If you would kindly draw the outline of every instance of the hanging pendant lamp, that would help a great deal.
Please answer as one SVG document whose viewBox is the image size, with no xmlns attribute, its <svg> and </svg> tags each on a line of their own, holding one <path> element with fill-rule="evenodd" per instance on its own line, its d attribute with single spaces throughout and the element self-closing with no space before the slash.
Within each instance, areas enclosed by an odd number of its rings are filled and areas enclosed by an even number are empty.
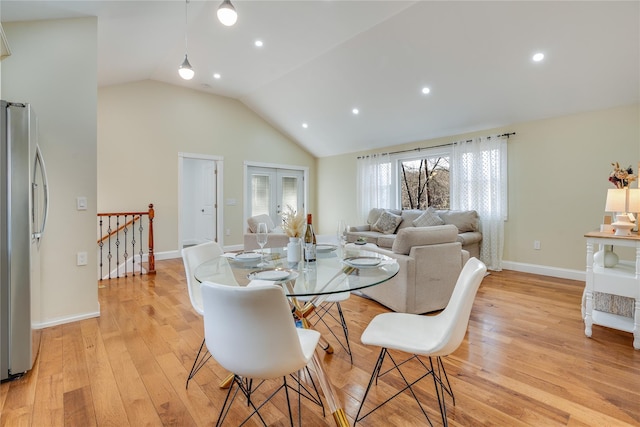
<svg viewBox="0 0 640 427">
<path fill-rule="evenodd" d="M 224 0 L 222 4 L 219 7 L 217 11 L 217 16 L 219 20 L 223 25 L 228 26 L 232 26 L 236 23 L 237 19 L 237 13 L 234 7 L 229 0 Z"/>
<path fill-rule="evenodd" d="M 185 0 L 185 55 L 184 60 L 179 67 L 178 72 L 181 78 L 185 80 L 190 80 L 194 77 L 195 73 L 190 64 L 188 60 L 188 54 L 187 31 L 187 9 L 189 0 Z"/>
</svg>

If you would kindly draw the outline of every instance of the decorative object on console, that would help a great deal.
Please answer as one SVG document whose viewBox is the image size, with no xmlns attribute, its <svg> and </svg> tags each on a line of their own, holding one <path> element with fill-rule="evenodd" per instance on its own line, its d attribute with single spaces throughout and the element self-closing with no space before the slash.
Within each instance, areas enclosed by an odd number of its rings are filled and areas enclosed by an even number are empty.
<svg viewBox="0 0 640 427">
<path fill-rule="evenodd" d="M 609 177 L 609 181 L 615 185 L 617 189 L 627 188 L 631 183 L 637 179 L 636 175 L 634 175 L 631 166 L 625 169 L 621 169 L 618 162 L 614 162 L 616 163 L 611 163 L 614 169 Z"/>
<path fill-rule="evenodd" d="M 630 189 L 628 187 L 624 188 L 608 189 L 605 208 L 607 212 L 617 213 L 616 220 L 612 225 L 615 230 L 615 235 L 620 236 L 627 236 L 631 235 L 631 230 L 635 225 L 632 221 L 636 220 L 631 212 L 640 212 L 640 189 Z"/>
<path fill-rule="evenodd" d="M 618 263 L 619 259 L 618 255 L 613 252 L 612 247 L 606 247 L 605 245 L 604 249 L 599 251 L 594 254 L 594 264 L 608 268 L 615 267 Z"/>
</svg>

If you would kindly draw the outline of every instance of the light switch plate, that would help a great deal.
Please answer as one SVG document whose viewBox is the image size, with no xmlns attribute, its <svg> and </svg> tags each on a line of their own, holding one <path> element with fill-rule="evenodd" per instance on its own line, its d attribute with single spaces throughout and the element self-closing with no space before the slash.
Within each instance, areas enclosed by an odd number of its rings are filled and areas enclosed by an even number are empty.
<svg viewBox="0 0 640 427">
<path fill-rule="evenodd" d="M 87 198 L 83 196 L 79 196 L 78 198 L 77 196 L 77 210 L 86 210 L 87 208 Z"/>
</svg>

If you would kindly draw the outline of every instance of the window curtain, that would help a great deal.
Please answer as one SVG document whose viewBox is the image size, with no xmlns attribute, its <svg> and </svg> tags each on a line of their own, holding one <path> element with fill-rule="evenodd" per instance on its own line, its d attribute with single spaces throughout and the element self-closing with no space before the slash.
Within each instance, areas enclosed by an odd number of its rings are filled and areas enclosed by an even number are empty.
<svg viewBox="0 0 640 427">
<path fill-rule="evenodd" d="M 392 172 L 390 156 L 385 153 L 383 154 L 377 154 L 360 157 L 357 164 L 357 209 L 361 221 L 366 222 L 369 212 L 372 208 L 392 208 L 392 197 L 393 187 Z"/>
<path fill-rule="evenodd" d="M 481 246 L 481 259 L 490 270 L 501 271 L 504 243 L 504 223 L 507 218 L 507 144 L 506 137 L 480 137 L 469 141 L 453 143 L 450 183 L 451 193 L 451 208 L 458 210 L 477 210 L 480 221 L 480 230 L 483 235 Z"/>
</svg>

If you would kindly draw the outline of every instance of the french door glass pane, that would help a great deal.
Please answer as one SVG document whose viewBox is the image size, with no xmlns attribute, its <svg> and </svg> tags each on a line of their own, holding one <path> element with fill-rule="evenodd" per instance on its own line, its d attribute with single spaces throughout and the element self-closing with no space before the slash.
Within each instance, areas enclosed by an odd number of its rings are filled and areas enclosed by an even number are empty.
<svg viewBox="0 0 640 427">
<path fill-rule="evenodd" d="M 295 210 L 297 210 L 298 202 L 298 179 L 295 177 L 282 177 L 282 207 L 291 206 Z"/>
<path fill-rule="evenodd" d="M 270 206 L 270 181 L 269 176 L 263 175 L 252 175 L 252 209 L 251 216 L 254 216 L 262 214 L 270 214 L 269 208 Z"/>
</svg>

